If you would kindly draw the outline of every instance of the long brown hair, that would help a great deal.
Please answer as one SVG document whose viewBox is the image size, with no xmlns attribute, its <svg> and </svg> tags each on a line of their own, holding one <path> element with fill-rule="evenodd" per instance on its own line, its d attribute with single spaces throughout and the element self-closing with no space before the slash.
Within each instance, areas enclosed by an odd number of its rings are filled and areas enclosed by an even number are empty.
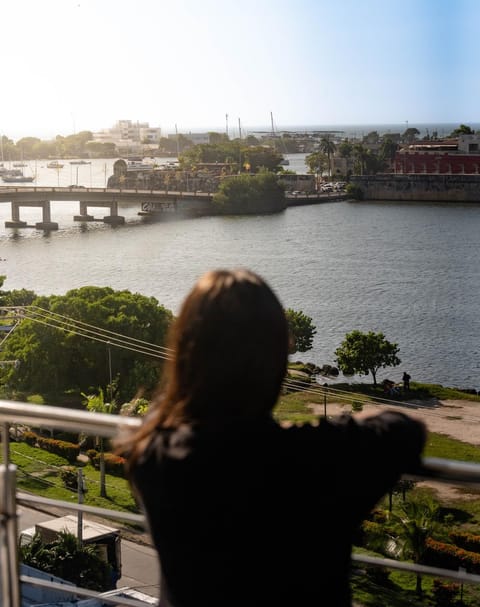
<svg viewBox="0 0 480 607">
<path fill-rule="evenodd" d="M 143 449 L 151 432 L 158 428 L 174 428 L 185 423 L 220 427 L 238 420 L 249 420 L 265 416 L 275 405 L 286 370 L 288 351 L 288 326 L 283 309 L 277 297 L 262 278 L 248 269 L 210 271 L 200 277 L 184 301 L 178 317 L 171 328 L 168 344 L 173 353 L 164 370 L 164 389 L 159 391 L 142 426 L 127 441 L 127 449 L 131 461 L 136 460 Z"/>
</svg>

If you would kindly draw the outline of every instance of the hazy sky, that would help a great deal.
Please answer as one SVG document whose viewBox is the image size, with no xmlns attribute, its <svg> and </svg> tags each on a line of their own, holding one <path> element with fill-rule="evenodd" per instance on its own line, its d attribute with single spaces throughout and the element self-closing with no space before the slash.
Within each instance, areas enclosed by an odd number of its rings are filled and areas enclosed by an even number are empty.
<svg viewBox="0 0 480 607">
<path fill-rule="evenodd" d="M 276 128 L 298 125 L 329 125 L 385 123 L 479 123 L 480 80 L 478 73 L 480 54 L 478 42 L 480 2 L 476 0 L 128 0 L 4 0 L 1 4 L 2 84 L 0 98 L 0 132 L 14 139 L 30 135 L 43 138 L 111 127 L 119 119 L 147 122 L 152 126 L 160 126 L 165 133 L 193 129 L 225 128 L 227 113 L 230 129 L 248 129 L 269 124 L 272 111 Z"/>
</svg>

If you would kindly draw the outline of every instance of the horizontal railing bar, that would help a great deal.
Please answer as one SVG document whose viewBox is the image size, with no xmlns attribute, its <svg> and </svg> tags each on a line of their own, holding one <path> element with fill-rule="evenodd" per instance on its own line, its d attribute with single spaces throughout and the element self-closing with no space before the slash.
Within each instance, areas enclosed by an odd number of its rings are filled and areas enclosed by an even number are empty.
<svg viewBox="0 0 480 607">
<path fill-rule="evenodd" d="M 92 598 L 99 598 L 103 602 L 115 605 L 125 605 L 133 607 L 145 607 L 146 603 L 135 599 L 130 599 L 117 596 L 110 596 L 107 594 L 99 593 L 91 590 L 68 584 L 62 584 L 48 580 L 44 580 L 26 575 L 20 575 L 20 583 L 27 583 L 36 586 L 57 590 L 64 592 Z"/>
<path fill-rule="evenodd" d="M 65 501 L 46 498 L 36 495 L 31 495 L 16 491 L 17 502 L 24 505 L 28 505 L 32 504 L 57 507 L 65 509 L 97 515 L 102 517 L 116 519 L 129 522 L 137 523 L 145 527 L 146 521 L 143 515 L 91 506 L 83 504 L 71 503 Z"/>
<path fill-rule="evenodd" d="M 63 407 L 56 407 L 45 405 L 35 405 L 12 401 L 0 400 L 0 423 L 22 423 L 68 430 L 74 430 L 100 436 L 113 437 L 117 436 L 120 429 L 134 429 L 139 427 L 142 421 L 140 418 L 76 410 Z M 428 478 L 443 482 L 464 483 L 480 483 L 480 464 L 431 457 L 424 458 L 418 470 L 408 476 L 412 478 Z"/>
<path fill-rule="evenodd" d="M 45 405 L 34 405 L 12 401 L 0 400 L 0 422 L 23 423 L 38 426 L 44 426 L 67 430 L 71 430 L 109 437 L 117 436 L 120 428 L 137 428 L 142 421 L 138 418 L 76 410 L 63 407 L 56 407 Z"/>
<path fill-rule="evenodd" d="M 435 576 L 462 582 L 480 584 L 480 575 L 467 573 L 466 571 L 457 571 L 418 564 L 404 562 L 391 559 L 370 556 L 359 554 L 351 554 L 352 561 L 392 569 L 401 570 L 416 574 Z"/>
</svg>

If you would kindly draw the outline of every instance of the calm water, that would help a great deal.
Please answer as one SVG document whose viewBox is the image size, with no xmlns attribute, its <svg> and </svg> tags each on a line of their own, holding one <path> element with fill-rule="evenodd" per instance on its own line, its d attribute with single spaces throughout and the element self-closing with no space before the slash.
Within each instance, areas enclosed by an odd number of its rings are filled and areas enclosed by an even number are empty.
<svg viewBox="0 0 480 607">
<path fill-rule="evenodd" d="M 78 203 L 52 203 L 52 220 L 59 223 L 61 229 L 48 235 L 34 229 L 13 230 L 4 228 L 4 221 L 10 218 L 10 204 L 0 204 L 0 274 L 6 275 L 5 289 L 28 288 L 40 294 L 59 294 L 83 285 L 105 285 L 153 296 L 175 312 L 195 279 L 208 268 L 246 266 L 262 274 L 273 286 L 285 306 L 300 309 L 313 318 L 318 330 L 312 351 L 294 357 L 319 364 L 334 364 L 334 350 L 352 329 L 383 331 L 388 339 L 399 343 L 402 365 L 383 374 L 399 381 L 405 369 L 416 379 L 455 386 L 480 388 L 479 350 L 480 336 L 480 255 L 477 238 L 480 228 L 480 205 L 340 202 L 292 208 L 276 216 L 236 217 L 214 217 L 143 224 L 137 214 L 139 207 L 120 208 L 128 223 L 115 229 L 100 222 L 83 226 L 72 221 L 72 216 L 78 213 Z M 91 165 L 79 165 L 79 184 L 103 186 L 114 161 L 96 161 Z M 52 185 L 76 183 L 76 167 L 67 163 L 59 176 L 55 170 L 37 167 L 38 184 Z M 32 223 L 41 219 L 37 209 L 22 209 L 21 217 Z M 300 168 L 303 158 L 290 156 L 291 167 Z"/>
</svg>

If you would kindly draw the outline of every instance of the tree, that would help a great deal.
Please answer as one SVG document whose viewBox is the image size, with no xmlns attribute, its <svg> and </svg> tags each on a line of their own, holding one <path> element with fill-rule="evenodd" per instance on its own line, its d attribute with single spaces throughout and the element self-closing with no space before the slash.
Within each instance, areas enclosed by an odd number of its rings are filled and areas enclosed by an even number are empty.
<svg viewBox="0 0 480 607">
<path fill-rule="evenodd" d="M 350 158 L 352 154 L 353 150 L 353 144 L 348 141 L 344 141 L 338 145 L 338 149 L 339 155 L 343 158 Z"/>
<path fill-rule="evenodd" d="M 310 173 L 315 173 L 319 175 L 322 175 L 324 171 L 328 166 L 328 159 L 325 153 L 321 152 L 314 152 L 305 157 L 305 161 Z"/>
<path fill-rule="evenodd" d="M 369 154 L 369 150 L 362 145 L 364 144 L 358 143 L 353 146 L 353 151 L 354 157 L 356 161 L 356 169 L 359 174 L 362 175 L 366 172 L 366 165 Z"/>
<path fill-rule="evenodd" d="M 461 135 L 466 134 L 470 135 L 475 133 L 475 131 L 471 129 L 472 128 L 466 125 L 462 124 L 459 127 L 452 131 L 452 132 L 449 137 L 457 137 Z"/>
<path fill-rule="evenodd" d="M 107 345 L 108 337 L 103 337 L 103 342 L 93 338 L 102 336 L 101 330 L 115 332 L 119 337 L 119 342 L 124 337 L 162 346 L 173 316 L 171 312 L 160 305 L 156 299 L 127 291 L 116 291 L 108 287 L 87 287 L 72 290 L 60 296 L 37 297 L 31 309 L 27 310 L 27 318 L 23 320 L 3 345 L 1 359 L 21 361 L 18 368 L 1 369 L 3 378 L 12 388 L 42 394 L 61 394 L 68 390 L 78 393 L 90 392 L 92 386 L 99 386 L 105 389 L 111 382 L 110 368 L 118 379 L 116 398 L 121 402 L 132 399 L 142 386 L 147 392 L 155 387 L 158 381 L 162 360 L 138 351 L 134 348 L 122 348 L 120 343 Z"/>
<path fill-rule="evenodd" d="M 285 312 L 289 328 L 291 341 L 289 350 L 290 354 L 297 352 L 305 352 L 312 348 L 313 340 L 316 333 L 316 328 L 312 321 L 311 317 L 305 315 L 302 311 L 298 311 L 288 308 Z"/>
<path fill-rule="evenodd" d="M 89 395 L 82 393 L 87 410 L 92 412 L 112 414 L 116 412 L 116 406 L 115 402 L 105 403 L 103 390 L 99 389 L 98 395 L 94 394 Z M 106 486 L 105 460 L 104 455 L 104 440 L 102 436 L 98 436 L 98 440 L 100 456 L 99 460 L 100 464 L 100 496 L 105 498 L 107 497 Z"/>
<path fill-rule="evenodd" d="M 309 172 L 316 175 L 316 187 L 318 191 L 319 185 L 322 176 L 325 170 L 328 166 L 328 157 L 322 151 L 318 151 L 310 154 L 305 158 L 305 164 L 307 165 Z"/>
<path fill-rule="evenodd" d="M 410 127 L 406 129 L 402 135 L 402 139 L 404 142 L 411 143 L 416 140 L 417 135 L 421 134 L 420 133 L 420 132 L 417 128 L 413 127 Z"/>
<path fill-rule="evenodd" d="M 213 202 L 222 212 L 246 214 L 253 213 L 269 213 L 278 212 L 285 209 L 286 205 L 284 186 L 278 182 L 274 174 L 265 171 L 257 175 L 242 175 L 226 178 L 221 182 L 218 192 L 214 195 Z"/>
<path fill-rule="evenodd" d="M 329 136 L 326 136 L 321 138 L 319 146 L 319 150 L 326 154 L 328 159 L 328 165 L 329 175 L 331 178 L 332 171 L 331 162 L 331 158 L 334 153 L 336 149 L 335 143 L 331 140 Z"/>
<path fill-rule="evenodd" d="M 380 153 L 381 151 L 381 157 L 385 160 L 391 163 L 395 157 L 396 152 L 398 147 L 397 145 L 390 137 L 386 136 L 382 142 Z"/>
<path fill-rule="evenodd" d="M 429 498 L 419 498 L 415 499 L 409 499 L 402 504 L 400 514 L 391 514 L 391 521 L 395 526 L 394 528 L 400 544 L 402 556 L 405 558 L 411 558 L 415 564 L 423 564 L 423 562 L 427 547 L 427 540 L 439 531 L 439 507 Z M 417 573 L 416 580 L 416 592 L 419 597 L 422 593 L 422 580 L 421 575 Z"/>
<path fill-rule="evenodd" d="M 367 375 L 371 372 L 374 386 L 376 386 L 376 375 L 379 369 L 399 365 L 401 361 L 397 356 L 399 349 L 396 343 L 392 343 L 386 340 L 383 333 L 376 333 L 372 332 L 364 333 L 358 330 L 354 330 L 345 336 L 345 338 L 340 347 L 336 349 L 335 354 L 338 366 L 346 374 L 351 375 L 357 373 L 361 375 Z"/>
</svg>

